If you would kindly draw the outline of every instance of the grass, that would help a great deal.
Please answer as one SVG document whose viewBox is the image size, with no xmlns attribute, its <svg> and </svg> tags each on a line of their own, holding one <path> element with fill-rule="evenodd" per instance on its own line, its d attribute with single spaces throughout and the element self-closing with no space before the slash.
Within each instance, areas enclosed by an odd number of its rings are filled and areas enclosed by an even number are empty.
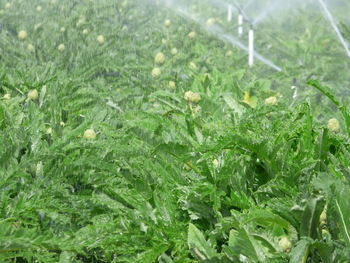
<svg viewBox="0 0 350 263">
<path fill-rule="evenodd" d="M 260 63 L 250 69 L 246 66 L 246 55 L 202 30 L 196 25 L 155 4 L 144 5 L 143 1 L 36 1 L 13 0 L 10 7 L 0 0 L 0 262 L 158 262 L 162 263 L 193 262 L 212 263 L 221 262 L 348 262 L 350 257 L 350 231 L 348 198 L 350 190 L 349 118 L 346 97 L 347 71 L 349 63 L 324 20 L 312 11 L 293 19 L 297 29 L 275 34 L 284 23 L 283 19 L 261 29 L 262 41 L 257 44 L 262 53 L 283 67 L 283 72 L 276 72 Z M 190 90 L 201 95 L 199 102 L 187 102 L 183 95 Z M 153 60 L 159 51 L 165 54 L 165 62 L 159 65 Z M 339 119 L 340 127 L 327 127 L 327 121 L 332 118 Z M 196 10 L 208 15 L 217 11 L 198 5 Z M 294 78 L 298 87 L 298 97 L 293 99 L 294 90 L 290 89 Z M 162 70 L 160 76 L 153 78 L 151 72 L 156 66 Z M 87 129 L 93 129 L 96 136 L 87 139 L 84 134 Z M 24 40 L 19 40 L 17 35 L 22 29 L 28 33 Z M 30 99 L 27 94 L 33 90 L 38 90 L 38 97 Z M 231 30 L 225 21 L 216 21 L 226 30 Z M 197 32 L 195 40 L 187 37 L 191 30 Z M 275 96 L 276 103 L 265 104 L 265 100 Z M 165 19 L 172 20 L 169 28 L 164 25 Z M 102 34 L 105 40 L 102 44 L 96 40 Z M 281 53 L 270 51 L 269 43 Z M 173 48 L 179 49 L 176 55 L 170 54 Z M 64 44 L 64 50 L 58 50 L 59 44 Z M 349 30 L 344 23 L 344 35 Z M 175 86 L 169 87 L 169 81 L 175 82 Z M 35 50 L 28 49 L 30 43 Z"/>
</svg>

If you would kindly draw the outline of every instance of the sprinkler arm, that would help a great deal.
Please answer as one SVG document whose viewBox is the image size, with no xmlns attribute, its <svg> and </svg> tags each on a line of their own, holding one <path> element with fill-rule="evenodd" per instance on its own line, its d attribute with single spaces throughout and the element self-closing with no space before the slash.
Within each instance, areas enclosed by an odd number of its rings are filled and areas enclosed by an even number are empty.
<svg viewBox="0 0 350 263">
<path fill-rule="evenodd" d="M 248 21 L 250 23 L 251 20 L 248 16 L 244 11 L 242 7 L 238 4 L 235 2 L 234 1 L 233 5 L 237 10 L 239 13 L 243 15 L 244 19 L 244 21 Z"/>
</svg>

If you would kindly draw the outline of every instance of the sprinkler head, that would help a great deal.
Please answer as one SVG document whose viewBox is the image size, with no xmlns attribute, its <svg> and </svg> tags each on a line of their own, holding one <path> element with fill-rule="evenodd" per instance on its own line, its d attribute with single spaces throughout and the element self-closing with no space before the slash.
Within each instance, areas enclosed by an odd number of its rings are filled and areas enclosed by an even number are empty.
<svg viewBox="0 0 350 263">
<path fill-rule="evenodd" d="M 250 24 L 251 28 L 252 27 L 254 23 L 253 24 L 253 20 L 248 18 L 248 17 L 243 16 L 244 18 L 244 22 L 248 24 Z"/>
<path fill-rule="evenodd" d="M 238 3 L 234 2 L 233 5 L 237 10 L 240 16 L 241 15 L 242 15 L 244 19 L 244 21 L 248 22 L 249 24 L 250 20 L 247 15 L 244 11 L 244 7 L 243 9 Z"/>
</svg>

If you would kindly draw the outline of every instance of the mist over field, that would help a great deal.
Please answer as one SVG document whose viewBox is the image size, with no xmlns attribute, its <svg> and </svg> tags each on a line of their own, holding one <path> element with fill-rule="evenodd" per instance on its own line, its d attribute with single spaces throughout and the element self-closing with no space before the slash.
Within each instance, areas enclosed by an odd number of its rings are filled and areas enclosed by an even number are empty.
<svg viewBox="0 0 350 263">
<path fill-rule="evenodd" d="M 350 87 L 350 1 L 344 0 L 24 0 L 0 0 L 0 263 L 43 263 L 238 263 L 345 263 L 350 262 L 350 137 L 349 91 Z"/>
</svg>

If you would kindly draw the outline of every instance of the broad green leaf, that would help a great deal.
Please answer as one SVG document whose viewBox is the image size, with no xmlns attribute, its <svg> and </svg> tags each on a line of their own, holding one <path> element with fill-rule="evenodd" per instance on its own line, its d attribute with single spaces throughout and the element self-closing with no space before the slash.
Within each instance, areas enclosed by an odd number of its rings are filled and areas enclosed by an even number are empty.
<svg viewBox="0 0 350 263">
<path fill-rule="evenodd" d="M 293 247 L 290 253 L 290 263 L 306 263 L 310 252 L 311 240 L 309 239 L 302 239 Z"/>
<path fill-rule="evenodd" d="M 289 229 L 290 225 L 289 223 L 278 215 L 277 215 L 272 212 L 265 209 L 256 209 L 249 213 L 246 218 L 246 219 L 241 223 L 246 224 L 250 222 L 253 222 L 258 225 L 266 227 L 271 227 L 275 225 L 278 225 L 282 227 L 287 230 Z"/>
<path fill-rule="evenodd" d="M 325 262 L 338 262 L 333 260 L 335 248 L 334 245 L 326 243 L 327 242 L 316 241 L 318 242 L 314 242 L 313 247 L 316 248 L 324 263 Z"/>
<path fill-rule="evenodd" d="M 231 109 L 239 116 L 241 116 L 245 110 L 243 106 L 236 101 L 231 95 L 232 94 L 227 93 L 225 94 L 223 94 L 223 98 L 226 103 L 230 108 Z"/>
<path fill-rule="evenodd" d="M 260 242 L 257 241 L 261 238 L 256 239 L 245 229 L 243 228 L 237 231 L 235 230 L 230 230 L 230 235 L 228 243 L 230 246 L 227 253 L 228 256 L 236 256 L 243 255 L 254 262 L 263 262 L 266 258 L 266 252 L 267 248 L 263 246 Z M 234 254 L 230 253 L 234 252 Z"/>
<path fill-rule="evenodd" d="M 347 244 L 347 247 L 350 248 L 350 207 L 349 205 L 350 187 L 345 185 L 343 189 L 338 189 L 339 193 L 338 191 L 335 201 L 335 206 L 339 219 L 338 226 L 339 224 L 343 238 Z"/>
<path fill-rule="evenodd" d="M 41 89 L 39 99 L 39 107 L 41 108 L 43 106 L 45 97 L 47 91 L 47 87 L 45 84 Z"/>
<path fill-rule="evenodd" d="M 301 237 L 309 237 L 315 239 L 317 239 L 319 235 L 319 221 L 320 215 L 324 209 L 325 203 L 324 197 L 313 197 L 307 201 L 301 221 L 300 232 Z"/>
<path fill-rule="evenodd" d="M 215 250 L 209 245 L 204 236 L 202 232 L 194 225 L 190 223 L 189 225 L 188 234 L 188 245 L 191 250 L 192 250 L 192 254 L 200 259 L 209 259 L 215 256 L 216 254 Z"/>
</svg>

